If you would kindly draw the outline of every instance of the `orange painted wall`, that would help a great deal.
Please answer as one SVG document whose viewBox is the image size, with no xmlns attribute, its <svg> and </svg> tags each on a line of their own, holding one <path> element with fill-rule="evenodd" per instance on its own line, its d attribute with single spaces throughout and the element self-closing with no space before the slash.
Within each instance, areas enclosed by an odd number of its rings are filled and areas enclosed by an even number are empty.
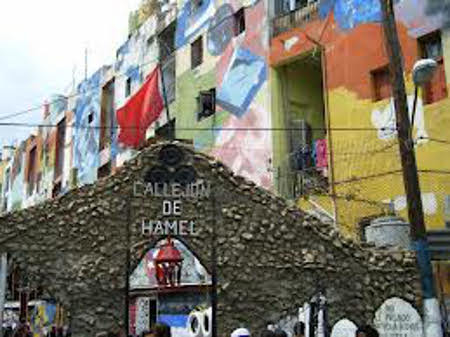
<svg viewBox="0 0 450 337">
<path fill-rule="evenodd" d="M 337 25 L 332 15 L 326 20 L 316 20 L 309 23 L 303 28 L 295 28 L 272 39 L 269 61 L 273 67 L 289 62 L 305 52 L 314 48 L 315 44 L 308 40 L 305 34 L 324 45 L 326 52 L 327 74 L 327 86 L 329 90 L 343 87 L 358 94 L 359 98 L 365 99 L 372 98 L 371 71 L 386 65 L 388 61 L 385 50 L 382 26 L 376 23 L 362 24 L 347 32 L 342 31 Z M 398 23 L 397 28 L 405 62 L 405 71 L 410 72 L 418 54 L 418 45 L 416 39 L 409 36 L 405 25 Z M 299 40 L 287 51 L 284 46 L 286 41 L 294 41 L 295 37 Z"/>
</svg>

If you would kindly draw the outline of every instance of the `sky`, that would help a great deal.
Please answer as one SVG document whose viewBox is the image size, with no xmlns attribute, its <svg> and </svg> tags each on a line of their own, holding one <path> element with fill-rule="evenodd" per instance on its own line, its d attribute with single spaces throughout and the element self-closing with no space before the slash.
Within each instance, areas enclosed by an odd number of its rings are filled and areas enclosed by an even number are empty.
<svg viewBox="0 0 450 337">
<path fill-rule="evenodd" d="M 139 0 L 17 0 L 3 2 L 0 17 L 0 122 L 25 122 L 38 123 L 42 121 L 42 108 L 18 117 L 2 120 L 2 116 L 26 110 L 40 105 L 53 94 L 65 93 L 72 88 L 73 76 L 77 83 L 84 78 L 85 64 L 85 49 L 88 49 L 88 75 L 93 73 L 103 65 L 113 63 L 116 49 L 127 39 L 128 29 L 128 13 L 138 7 Z M 0 145 L 10 145 L 27 138 L 33 128 L 0 126 Z"/>
</svg>

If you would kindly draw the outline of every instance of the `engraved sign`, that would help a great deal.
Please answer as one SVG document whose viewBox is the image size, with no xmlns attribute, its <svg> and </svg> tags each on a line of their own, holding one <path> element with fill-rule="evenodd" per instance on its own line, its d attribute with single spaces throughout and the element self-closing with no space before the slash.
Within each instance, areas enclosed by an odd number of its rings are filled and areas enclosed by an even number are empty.
<svg viewBox="0 0 450 337">
<path fill-rule="evenodd" d="M 134 195 L 140 197 L 162 197 L 167 199 L 162 200 L 161 208 L 164 219 L 143 219 L 141 224 L 142 234 L 146 236 L 159 235 L 196 236 L 195 227 L 195 221 L 191 219 L 182 219 L 182 201 L 186 199 L 197 199 L 209 197 L 211 189 L 210 185 L 201 180 L 196 182 L 184 185 L 177 183 L 148 183 L 136 182 L 134 185 Z M 175 217 L 168 219 L 166 217 Z"/>
<path fill-rule="evenodd" d="M 400 298 L 390 298 L 383 303 L 377 311 L 375 315 L 374 324 L 380 335 L 380 337 L 423 337 L 423 326 L 421 317 L 411 304 Z"/>
</svg>

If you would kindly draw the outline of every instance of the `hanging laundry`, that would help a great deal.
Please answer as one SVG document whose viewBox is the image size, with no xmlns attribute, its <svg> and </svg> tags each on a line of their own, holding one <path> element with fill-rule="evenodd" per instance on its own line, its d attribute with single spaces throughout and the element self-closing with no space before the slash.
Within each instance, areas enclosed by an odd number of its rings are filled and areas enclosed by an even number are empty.
<svg viewBox="0 0 450 337">
<path fill-rule="evenodd" d="M 326 139 L 319 139 L 315 141 L 315 162 L 316 166 L 318 169 L 325 168 L 328 166 L 327 145 Z"/>
<path fill-rule="evenodd" d="M 299 146 L 296 151 L 292 154 L 293 164 L 293 169 L 298 170 L 303 170 L 307 168 L 311 167 L 311 150 L 309 145 L 308 144 L 304 144 L 300 146 Z"/>
<path fill-rule="evenodd" d="M 160 68 L 158 65 L 153 72 L 148 76 L 145 82 L 142 86 L 127 102 L 124 106 L 117 111 L 117 120 L 120 126 L 120 132 L 118 138 L 120 143 L 126 146 L 137 148 L 141 146 L 145 140 L 145 135 L 148 127 L 159 118 L 164 108 L 163 98 L 161 93 L 160 82 Z"/>
</svg>

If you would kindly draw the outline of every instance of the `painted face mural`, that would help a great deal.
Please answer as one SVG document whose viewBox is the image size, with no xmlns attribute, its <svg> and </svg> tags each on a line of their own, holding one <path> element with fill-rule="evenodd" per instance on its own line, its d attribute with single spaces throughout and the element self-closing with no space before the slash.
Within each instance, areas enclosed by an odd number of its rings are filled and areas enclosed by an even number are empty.
<svg viewBox="0 0 450 337">
<path fill-rule="evenodd" d="M 231 61 L 229 67 L 224 76 L 222 84 L 218 91 L 217 98 L 217 103 L 225 109 L 238 117 L 242 117 L 247 110 L 250 104 L 258 92 L 267 77 L 267 71 L 264 59 L 258 55 L 253 54 L 250 50 L 243 48 L 236 49 Z"/>
</svg>

